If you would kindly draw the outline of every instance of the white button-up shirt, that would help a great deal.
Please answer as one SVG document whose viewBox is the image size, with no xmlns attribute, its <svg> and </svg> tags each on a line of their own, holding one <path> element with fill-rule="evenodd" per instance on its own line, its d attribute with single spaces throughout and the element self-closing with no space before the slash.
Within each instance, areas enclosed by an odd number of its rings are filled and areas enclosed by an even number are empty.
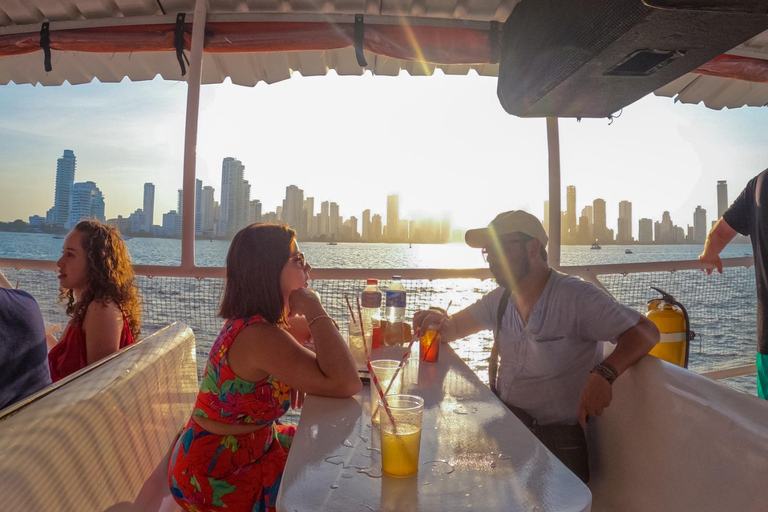
<svg viewBox="0 0 768 512">
<path fill-rule="evenodd" d="M 609 295 L 592 284 L 575 277 L 552 270 L 551 275 L 541 296 L 533 307 L 528 323 L 524 325 L 515 305 L 513 294 L 503 316 L 499 342 L 500 361 L 496 384 L 501 400 L 524 410 L 542 424 L 575 424 L 578 420 L 578 402 L 590 370 L 603 359 L 603 341 L 616 343 L 618 337 L 638 322 L 640 313 L 618 303 Z M 466 309 L 484 328 L 495 329 L 496 318 L 503 289 L 499 287 Z"/>
</svg>

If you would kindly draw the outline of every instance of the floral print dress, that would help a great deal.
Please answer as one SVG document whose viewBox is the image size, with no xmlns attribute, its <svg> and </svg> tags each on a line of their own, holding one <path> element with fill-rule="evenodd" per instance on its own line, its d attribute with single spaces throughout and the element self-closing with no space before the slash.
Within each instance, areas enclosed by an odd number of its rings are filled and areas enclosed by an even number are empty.
<svg viewBox="0 0 768 512">
<path fill-rule="evenodd" d="M 191 417 L 173 450 L 169 467 L 169 483 L 172 495 L 182 508 L 191 512 L 270 512 L 275 510 L 275 503 L 288 453 L 296 427 L 280 425 L 277 420 L 290 408 L 290 388 L 270 376 L 256 383 L 246 381 L 236 376 L 229 366 L 227 355 L 234 338 L 247 326 L 263 320 L 259 315 L 244 319 L 232 319 L 227 321 L 211 350 L 192 416 L 200 416 L 228 424 L 265 426 L 252 433 L 230 436 L 217 435 L 201 428 Z"/>
</svg>

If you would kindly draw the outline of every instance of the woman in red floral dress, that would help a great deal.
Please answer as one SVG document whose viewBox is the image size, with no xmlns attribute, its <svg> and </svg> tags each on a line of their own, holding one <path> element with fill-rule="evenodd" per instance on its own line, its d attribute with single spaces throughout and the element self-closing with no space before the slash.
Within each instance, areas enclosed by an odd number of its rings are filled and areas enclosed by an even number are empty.
<svg viewBox="0 0 768 512">
<path fill-rule="evenodd" d="M 323 308 L 317 295 L 307 288 L 310 266 L 298 248 L 294 231 L 282 225 L 254 224 L 243 229 L 233 239 L 227 258 L 227 281 L 219 315 L 227 320 L 220 334 L 212 346 L 194 410 L 173 451 L 169 469 L 169 484 L 175 500 L 187 511 L 266 512 L 275 510 L 275 501 L 295 428 L 278 424 L 278 419 L 292 406 L 299 406 L 304 392 L 331 397 L 347 397 L 359 392 L 361 385 L 353 359 L 335 324 Z M 305 348 L 286 331 L 288 318 L 296 315 L 306 317 L 315 347 L 315 354 Z"/>
</svg>

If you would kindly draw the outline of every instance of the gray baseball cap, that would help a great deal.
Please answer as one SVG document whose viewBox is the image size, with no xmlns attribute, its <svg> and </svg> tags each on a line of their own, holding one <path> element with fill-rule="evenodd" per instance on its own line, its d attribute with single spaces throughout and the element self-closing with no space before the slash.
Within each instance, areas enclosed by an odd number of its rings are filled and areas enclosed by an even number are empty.
<svg viewBox="0 0 768 512">
<path fill-rule="evenodd" d="M 540 240 L 543 247 L 546 247 L 548 240 L 546 233 L 540 221 L 536 217 L 529 213 L 521 210 L 514 210 L 499 214 L 486 228 L 481 228 L 468 230 L 465 235 L 465 241 L 470 247 L 477 248 L 490 247 L 493 239 L 501 238 L 508 234 L 518 232 Z"/>
</svg>

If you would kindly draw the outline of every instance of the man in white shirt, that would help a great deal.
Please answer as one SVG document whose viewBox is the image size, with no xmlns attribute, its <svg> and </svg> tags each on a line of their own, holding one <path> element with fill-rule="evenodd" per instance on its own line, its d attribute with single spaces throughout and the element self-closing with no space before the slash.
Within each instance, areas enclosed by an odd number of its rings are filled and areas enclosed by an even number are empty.
<svg viewBox="0 0 768 512">
<path fill-rule="evenodd" d="M 618 303 L 609 295 L 592 284 L 554 270 L 547 263 L 546 246 L 548 239 L 539 219 L 523 211 L 511 211 L 500 214 L 485 228 L 467 231 L 465 239 L 468 245 L 482 249 L 499 287 L 469 307 L 451 316 L 436 308 L 418 312 L 414 318 L 414 326 L 423 332 L 431 325 L 440 325 L 441 341 L 452 341 L 486 329 L 494 330 L 495 341 L 489 366 L 490 384 L 495 393 L 538 438 L 567 466 L 585 482 L 590 478 L 584 433 L 589 417 L 600 416 L 611 401 L 613 381 L 652 349 L 660 339 L 656 326 L 639 313 Z M 615 350 L 603 362 L 603 345 L 605 341 L 617 344 Z"/>
</svg>

